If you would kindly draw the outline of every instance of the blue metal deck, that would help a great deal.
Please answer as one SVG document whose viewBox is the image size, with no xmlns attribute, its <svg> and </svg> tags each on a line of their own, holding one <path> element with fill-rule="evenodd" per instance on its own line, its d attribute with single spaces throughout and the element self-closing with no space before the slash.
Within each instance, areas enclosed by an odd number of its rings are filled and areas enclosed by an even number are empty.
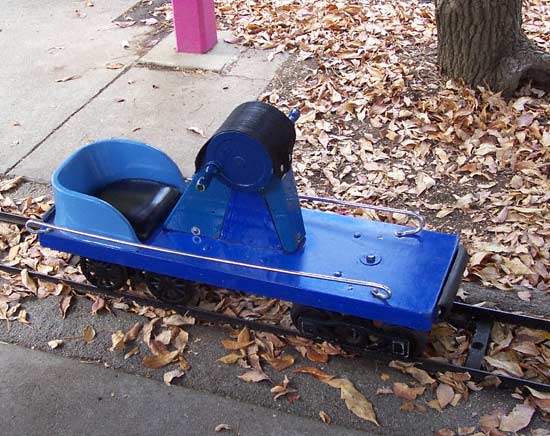
<svg viewBox="0 0 550 436">
<path fill-rule="evenodd" d="M 426 331 L 430 330 L 437 314 L 437 303 L 446 278 L 458 249 L 459 241 L 457 236 L 424 230 L 415 236 L 397 237 L 394 232 L 404 227 L 325 212 L 302 209 L 307 238 L 305 246 L 295 253 L 285 254 L 276 249 L 250 246 L 163 229 L 159 230 L 147 243 L 151 246 L 265 266 L 376 282 L 391 287 L 392 297 L 385 301 L 371 295 L 371 288 L 305 277 L 301 277 L 193 259 L 71 235 L 65 232 L 53 231 L 40 236 L 41 245 L 67 252 L 221 287 L 245 291 L 343 313 Z M 382 260 L 374 265 L 365 265 L 360 258 L 372 253 Z M 241 230 L 246 237 L 247 226 L 241 226 Z M 56 225 L 55 215 L 48 221 Z"/>
</svg>

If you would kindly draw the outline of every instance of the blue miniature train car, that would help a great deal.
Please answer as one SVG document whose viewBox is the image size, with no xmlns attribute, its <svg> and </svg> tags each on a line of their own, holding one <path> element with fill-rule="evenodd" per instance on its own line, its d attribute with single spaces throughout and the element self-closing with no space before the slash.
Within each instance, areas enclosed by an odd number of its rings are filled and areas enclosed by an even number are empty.
<svg viewBox="0 0 550 436">
<path fill-rule="evenodd" d="M 110 140 L 95 142 L 78 150 L 55 171 L 52 180 L 56 209 L 41 222 L 30 222 L 28 228 L 40 232 L 41 245 L 81 256 L 83 270 L 87 278 L 99 287 L 116 288 L 124 284 L 131 272 L 139 272 L 154 295 L 166 301 L 186 304 L 189 300 L 191 281 L 292 301 L 299 308 L 314 308 L 314 312 L 295 311 L 293 319 L 302 330 L 307 330 L 307 316 L 324 312 L 346 316 L 344 323 L 351 319 L 352 331 L 359 320 L 375 320 L 386 325 L 426 332 L 446 314 L 456 294 L 467 258 L 457 236 L 425 230 L 421 218 L 409 212 L 420 221 L 416 229 L 328 212 L 302 208 L 300 202 L 305 200 L 337 203 L 352 207 L 370 206 L 298 195 L 291 166 L 292 152 L 295 140 L 295 112 L 289 117 L 271 106 L 260 102 L 250 102 L 237 107 L 197 155 L 195 175 L 190 179 L 183 177 L 176 164 L 164 153 L 146 144 L 124 140 Z M 398 354 L 407 354 L 409 349 L 398 344 Z"/>
</svg>

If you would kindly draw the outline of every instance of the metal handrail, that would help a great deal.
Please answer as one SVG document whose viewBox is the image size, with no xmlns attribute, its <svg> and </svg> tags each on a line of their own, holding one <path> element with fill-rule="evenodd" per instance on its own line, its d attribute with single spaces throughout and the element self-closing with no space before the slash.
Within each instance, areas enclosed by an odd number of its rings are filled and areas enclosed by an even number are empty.
<svg viewBox="0 0 550 436">
<path fill-rule="evenodd" d="M 425 219 L 419 214 L 415 212 L 402 209 L 398 209 L 381 206 L 359 203 L 344 201 L 330 198 L 302 195 L 298 195 L 298 199 L 305 201 L 319 202 L 321 203 L 342 205 L 342 206 L 359 208 L 392 213 L 398 213 L 412 217 L 418 221 L 418 223 L 416 227 L 410 230 L 394 232 L 397 237 L 409 236 L 417 234 L 424 229 L 425 223 Z"/>
<path fill-rule="evenodd" d="M 374 282 L 326 275 L 322 274 L 290 270 L 259 265 L 207 256 L 143 244 L 118 239 L 63 227 L 37 220 L 31 219 L 25 223 L 26 229 L 31 233 L 37 234 L 49 232 L 55 230 L 102 241 L 151 251 L 180 256 L 188 258 L 253 269 L 258 270 L 283 274 L 329 281 L 374 288 L 370 290 L 372 295 L 382 300 L 387 300 L 391 298 L 392 292 L 388 286 Z"/>
</svg>

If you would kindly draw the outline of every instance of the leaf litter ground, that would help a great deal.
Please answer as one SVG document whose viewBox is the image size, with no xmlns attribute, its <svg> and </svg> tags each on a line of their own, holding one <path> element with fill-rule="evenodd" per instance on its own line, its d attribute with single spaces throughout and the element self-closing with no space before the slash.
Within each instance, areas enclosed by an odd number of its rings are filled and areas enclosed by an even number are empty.
<svg viewBox="0 0 550 436">
<path fill-rule="evenodd" d="M 301 108 L 294 166 L 301 192 L 422 211 L 433 228 L 460 234 L 472 257 L 465 277 L 529 299 L 529 288 L 549 291 L 549 265 L 550 133 L 548 122 L 550 111 L 549 96 L 526 83 L 515 98 L 507 101 L 485 89 L 471 90 L 454 81 L 446 81 L 437 74 L 433 6 L 414 2 L 353 1 L 340 3 L 308 0 L 279 2 L 221 1 L 216 4 L 221 23 L 235 33 L 229 42 L 259 47 L 292 54 L 283 75 L 273 82 L 262 98 L 282 109 Z M 543 332 L 496 324 L 485 367 L 495 372 L 495 378 L 473 384 L 468 374 L 429 374 L 409 364 L 394 361 L 391 366 L 411 376 L 413 381 L 379 389 L 379 395 L 390 394 L 403 399 L 401 411 L 422 413 L 429 407 L 441 410 L 467 400 L 469 393 L 498 383 L 498 372 L 549 382 L 550 374 L 550 338 Z M 292 386 L 292 377 L 305 373 L 341 392 L 341 397 L 351 412 L 377 425 L 375 408 L 349 381 L 303 363 L 326 364 L 335 354 L 351 358 L 337 346 L 296 338 L 286 338 L 243 330 L 221 344 L 230 354 L 220 355 L 220 363 L 241 365 L 245 372 L 239 377 L 246 382 L 267 384 L 276 400 L 299 401 L 299 393 Z M 163 369 L 165 383 L 170 384 L 190 370 L 184 355 L 188 337 L 184 327 L 196 321 L 161 310 L 90 296 L 94 303 L 91 311 L 126 310 L 142 315 L 147 319 L 126 332 L 112 331 L 112 352 L 123 352 L 126 359 L 141 353 L 134 342 L 143 341 L 150 353 L 140 358 L 145 367 Z M 53 275 L 58 274 L 83 281 L 73 257 L 39 247 L 34 237 L 20 231 L 14 226 L 0 224 L 0 249 L 8 263 Z M 288 303 L 229 291 L 202 287 L 199 306 L 230 315 L 288 325 Z M 502 431 L 519 431 L 528 425 L 536 408 L 548 418 L 550 400 L 545 393 L 519 391 L 514 394 L 521 403 L 507 414 L 501 411 L 481 417 L 479 428 L 440 429 L 439 434 L 498 434 Z M 28 323 L 21 301 L 28 296 L 60 296 L 60 317 L 70 311 L 72 293 L 67 287 L 35 282 L 26 274 L 2 288 L 0 296 L 0 320 Z M 426 355 L 463 364 L 471 334 L 446 323 L 436 326 Z M 547 48 L 550 40 L 542 17 L 550 16 L 549 2 L 532 0 L 526 3 L 524 29 L 535 42 Z M 0 180 L 1 209 L 39 215 L 49 207 L 42 197 L 15 202 L 6 193 L 22 181 L 16 179 Z M 378 217 L 371 213 L 335 210 L 340 213 L 351 213 L 403 223 L 403 216 Z M 280 384 L 270 378 L 263 370 L 266 365 L 285 374 Z M 81 341 L 93 341 L 97 333 L 89 326 L 83 326 Z M 169 6 L 155 6 L 164 18 L 170 18 Z M 63 339 L 51 339 L 50 348 L 62 347 Z M 319 418 L 328 424 L 332 418 L 320 410 Z M 287 349 L 296 349 L 302 358 L 299 362 Z"/>
</svg>

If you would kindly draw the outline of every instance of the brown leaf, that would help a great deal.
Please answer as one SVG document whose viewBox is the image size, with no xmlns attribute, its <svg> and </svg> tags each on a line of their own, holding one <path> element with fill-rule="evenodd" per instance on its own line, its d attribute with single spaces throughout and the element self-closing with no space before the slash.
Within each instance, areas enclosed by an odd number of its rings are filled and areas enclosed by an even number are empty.
<svg viewBox="0 0 550 436">
<path fill-rule="evenodd" d="M 397 369 L 406 374 L 410 375 L 423 385 L 431 385 L 437 381 L 429 375 L 425 370 L 415 367 L 413 363 L 404 362 L 398 361 L 393 361 L 388 365 L 393 368 Z"/>
<path fill-rule="evenodd" d="M 178 328 L 178 332 L 176 336 L 174 337 L 173 342 L 174 347 L 181 353 L 185 348 L 187 345 L 189 340 L 189 336 L 188 332 Z"/>
<path fill-rule="evenodd" d="M 501 369 L 510 374 L 519 377 L 523 377 L 523 371 L 519 364 L 515 362 L 509 361 L 500 360 L 496 358 L 488 356 L 483 357 L 488 363 L 496 368 Z"/>
<path fill-rule="evenodd" d="M 199 128 L 194 126 L 191 126 L 186 129 L 194 133 L 195 133 L 204 138 L 206 138 L 206 137 L 203 130 Z"/>
<path fill-rule="evenodd" d="M 170 326 L 194 325 L 196 321 L 194 317 L 181 315 L 182 314 L 177 314 L 166 317 L 165 316 L 162 320 L 163 325 Z"/>
<path fill-rule="evenodd" d="M 141 329 L 141 323 L 137 322 L 124 334 L 123 341 L 125 343 L 131 342 L 136 340 L 138 336 Z"/>
<path fill-rule="evenodd" d="M 29 290 L 33 293 L 36 294 L 38 288 L 36 283 L 30 275 L 28 269 L 24 268 L 21 272 L 21 279 L 23 286 Z"/>
<path fill-rule="evenodd" d="M 142 362 L 143 366 L 150 369 L 158 369 L 167 365 L 174 361 L 174 360 L 180 352 L 176 351 L 178 350 L 166 353 L 157 355 L 151 355 L 145 356 Z"/>
<path fill-rule="evenodd" d="M 276 358 L 274 358 L 266 357 L 265 360 L 277 371 L 281 371 L 288 368 L 293 365 L 295 360 L 293 356 L 289 355 L 283 355 Z"/>
<path fill-rule="evenodd" d="M 125 65 L 121 63 L 110 63 L 106 65 L 106 68 L 109 69 L 114 70 L 123 68 Z"/>
<path fill-rule="evenodd" d="M 124 333 L 122 330 L 118 330 L 111 334 L 112 345 L 110 349 L 111 352 L 116 350 L 120 350 L 124 348 Z"/>
<path fill-rule="evenodd" d="M 92 305 L 91 311 L 93 315 L 96 315 L 100 310 L 105 309 L 106 309 L 106 302 L 104 298 L 100 296 L 95 296 L 93 297 L 94 301 Z"/>
<path fill-rule="evenodd" d="M 82 337 L 85 343 L 87 344 L 91 343 L 94 339 L 96 335 L 96 333 L 94 329 L 91 325 L 87 325 L 83 330 L 83 332 Z"/>
<path fill-rule="evenodd" d="M 134 347 L 124 355 L 124 358 L 125 360 L 139 353 L 140 352 L 139 347 Z"/>
<path fill-rule="evenodd" d="M 528 386 L 525 386 L 529 391 L 533 397 L 540 399 L 546 399 L 550 400 L 550 392 L 541 392 L 532 388 Z"/>
<path fill-rule="evenodd" d="M 336 376 L 328 374 L 319 369 L 315 367 L 300 367 L 294 369 L 293 372 L 302 373 L 307 373 L 315 377 L 316 379 L 324 382 L 325 381 L 333 379 Z"/>
<path fill-rule="evenodd" d="M 155 337 L 155 341 L 163 344 L 164 345 L 169 345 L 172 339 L 172 331 L 168 329 L 165 329 L 159 334 Z"/>
<path fill-rule="evenodd" d="M 332 420 L 330 416 L 325 412 L 321 410 L 319 413 L 319 416 L 322 422 L 328 425 L 331 424 Z"/>
<path fill-rule="evenodd" d="M 72 295 L 67 295 L 62 298 L 59 305 L 60 310 L 62 318 L 65 319 L 66 315 L 71 303 L 72 299 Z"/>
<path fill-rule="evenodd" d="M 17 319 L 18 322 L 27 325 L 31 323 L 27 320 L 27 313 L 25 309 L 21 309 L 18 314 Z"/>
<path fill-rule="evenodd" d="M 482 430 L 486 432 L 499 427 L 500 423 L 500 417 L 496 415 L 483 415 L 480 419 L 480 426 Z"/>
<path fill-rule="evenodd" d="M 59 340 L 52 340 L 48 342 L 48 346 L 52 349 L 54 349 L 58 347 L 63 344 L 63 340 L 57 339 Z"/>
<path fill-rule="evenodd" d="M 297 390 L 288 386 L 289 384 L 289 380 L 287 376 L 285 375 L 282 383 L 271 388 L 270 392 L 276 394 L 273 399 L 276 400 L 281 397 L 289 394 L 297 392 Z"/>
<path fill-rule="evenodd" d="M 470 426 L 468 427 L 459 427 L 458 430 L 458 436 L 466 436 L 471 434 L 475 431 L 476 427 L 474 426 Z"/>
<path fill-rule="evenodd" d="M 407 411 L 414 411 L 415 409 L 415 405 L 413 402 L 409 401 L 402 403 L 400 407 L 400 410 Z"/>
<path fill-rule="evenodd" d="M 410 387 L 406 384 L 397 382 L 393 384 L 392 390 L 394 394 L 398 397 L 409 401 L 416 399 L 418 395 L 422 395 L 425 391 L 425 387 Z"/>
<path fill-rule="evenodd" d="M 257 370 L 251 370 L 237 377 L 240 379 L 246 382 L 252 382 L 256 383 L 262 381 L 271 381 L 269 377 L 264 373 Z"/>
<path fill-rule="evenodd" d="M 225 349 L 232 351 L 241 350 L 239 349 L 244 349 L 253 344 L 254 344 L 254 341 L 250 341 L 245 343 L 240 343 L 236 341 L 226 340 L 222 340 L 222 345 L 223 345 Z"/>
<path fill-rule="evenodd" d="M 184 374 L 185 376 L 185 372 L 180 369 L 174 369 L 174 370 L 166 372 L 163 376 L 163 380 L 166 385 L 170 385 L 174 378 L 178 378 L 183 376 Z"/>
<path fill-rule="evenodd" d="M 234 364 L 245 356 L 239 354 L 233 353 L 228 354 L 222 357 L 217 360 L 218 361 L 225 364 Z"/>
<path fill-rule="evenodd" d="M 81 75 L 70 75 L 56 80 L 57 83 L 60 83 L 69 81 L 78 79 L 82 77 Z"/>
<path fill-rule="evenodd" d="M 178 357 L 178 364 L 179 366 L 182 370 L 187 372 L 188 371 L 192 368 L 191 367 L 190 363 L 186 360 L 184 356 L 180 355 Z"/>
<path fill-rule="evenodd" d="M 236 341 L 226 340 L 222 340 L 223 346 L 228 350 L 234 351 L 246 348 L 254 343 L 250 338 L 250 334 L 248 328 L 244 327 L 239 334 Z"/>
<path fill-rule="evenodd" d="M 151 342 L 151 336 L 154 329 L 155 325 L 159 322 L 160 318 L 154 318 L 148 323 L 147 323 L 143 329 L 143 339 L 144 343 L 150 346 Z"/>
<path fill-rule="evenodd" d="M 335 388 L 340 388 L 341 397 L 345 402 L 347 408 L 354 414 L 363 419 L 373 423 L 377 426 L 379 426 L 373 406 L 353 385 L 348 379 L 332 379 L 324 381 L 324 382 Z"/>
<path fill-rule="evenodd" d="M 443 409 L 450 404 L 454 397 L 454 391 L 452 387 L 444 383 L 440 383 L 437 388 L 436 393 L 437 399 L 441 409 Z"/>
<path fill-rule="evenodd" d="M 17 178 L 2 180 L 0 182 L 0 192 L 5 192 L 10 190 L 22 183 L 23 179 L 22 177 L 15 177 Z"/>
<path fill-rule="evenodd" d="M 310 361 L 318 363 L 324 363 L 328 362 L 328 354 L 324 353 L 319 350 L 314 346 L 312 347 L 308 347 L 306 352 L 306 356 Z"/>
<path fill-rule="evenodd" d="M 535 409 L 527 405 L 523 404 L 517 404 L 511 412 L 511 413 L 502 417 L 499 428 L 500 430 L 508 432 L 516 432 L 528 426 L 530 422 L 535 411 Z"/>
</svg>

